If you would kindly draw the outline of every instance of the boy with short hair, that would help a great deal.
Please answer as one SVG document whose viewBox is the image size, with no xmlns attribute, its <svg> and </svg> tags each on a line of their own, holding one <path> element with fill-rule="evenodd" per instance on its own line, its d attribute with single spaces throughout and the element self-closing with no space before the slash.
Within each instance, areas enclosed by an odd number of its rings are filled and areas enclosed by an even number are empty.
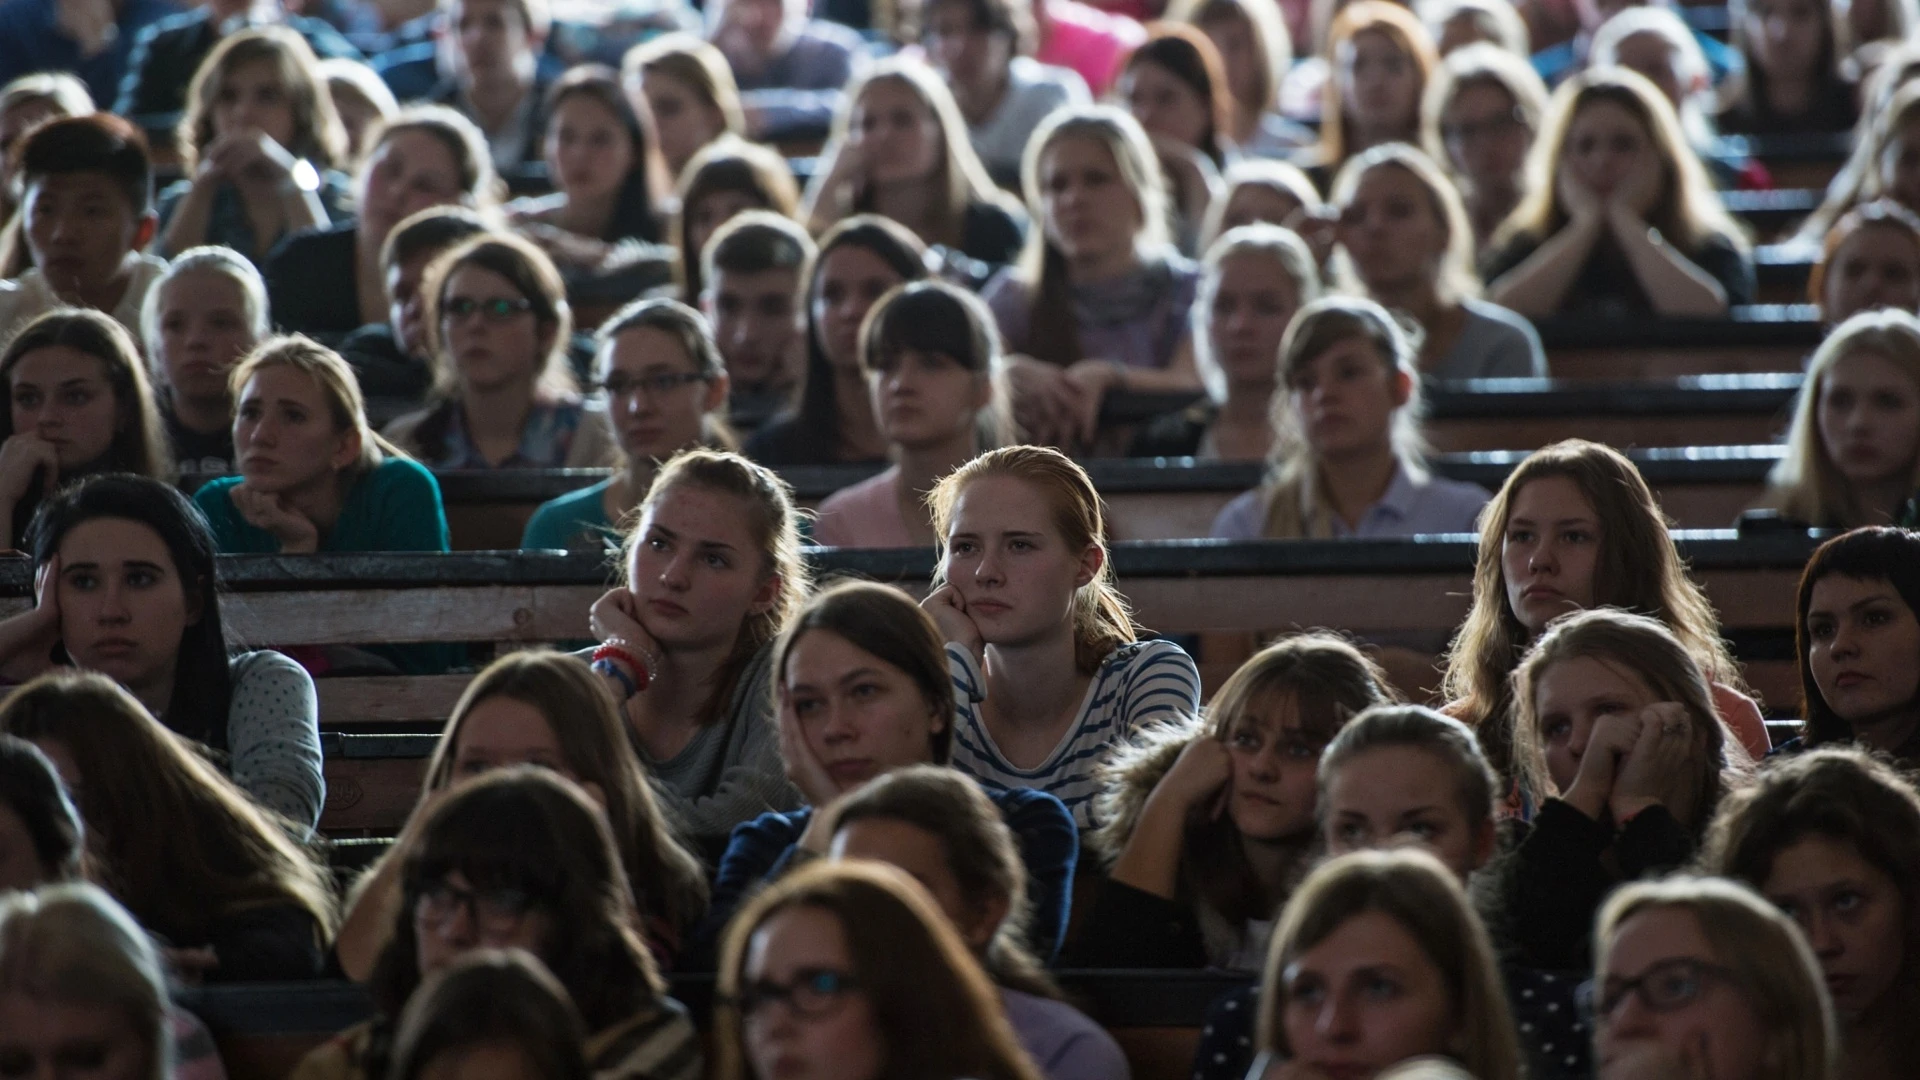
<svg viewBox="0 0 1920 1080">
<path fill-rule="evenodd" d="M 756 429 L 792 403 L 804 357 L 806 326 L 804 294 L 816 249 L 809 235 L 795 221 L 769 211 L 749 210 L 735 216 L 713 235 L 701 255 L 704 286 L 701 300 L 732 383 L 728 421 L 742 434 Z"/>
</svg>

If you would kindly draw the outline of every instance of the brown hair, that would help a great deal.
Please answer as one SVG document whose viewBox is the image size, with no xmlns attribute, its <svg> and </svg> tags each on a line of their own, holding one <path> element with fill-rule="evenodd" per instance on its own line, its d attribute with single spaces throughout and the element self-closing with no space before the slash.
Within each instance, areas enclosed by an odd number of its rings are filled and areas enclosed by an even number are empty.
<svg viewBox="0 0 1920 1080">
<path fill-rule="evenodd" d="M 310 45 L 299 34 L 284 26 L 263 26 L 236 32 L 220 40 L 201 62 L 186 92 L 186 107 L 176 133 L 176 147 L 184 173 L 192 176 L 199 155 L 215 139 L 214 111 L 225 80 L 240 66 L 261 62 L 270 63 L 290 106 L 295 126 L 286 152 L 321 169 L 344 164 L 347 152 L 347 134 L 318 68 L 318 61 Z"/>
<path fill-rule="evenodd" d="M 1147 40 L 1129 53 L 1122 70 L 1123 77 L 1143 62 L 1156 65 L 1198 96 L 1205 106 L 1207 125 L 1197 149 L 1218 168 L 1227 164 L 1226 150 L 1231 141 L 1234 100 L 1219 52 L 1211 39 L 1195 26 L 1176 21 L 1149 23 Z"/>
<path fill-rule="evenodd" d="M 1368 709 L 1342 727 L 1322 752 L 1317 771 L 1319 807 L 1323 816 L 1326 809 L 1325 797 L 1335 774 L 1358 756 L 1376 749 L 1399 747 L 1418 749 L 1443 762 L 1452 773 L 1463 816 L 1474 827 L 1483 822 L 1492 827 L 1500 782 L 1472 731 L 1458 721 L 1423 705 L 1393 704 Z"/>
<path fill-rule="evenodd" d="M 714 46 L 692 34 L 676 32 L 659 36 L 629 49 L 622 58 L 622 79 L 631 85 L 652 72 L 664 75 L 692 90 L 720 113 L 728 134 L 745 137 L 747 130 L 739 91 L 726 57 Z"/>
<path fill-rule="evenodd" d="M 95 310 L 62 307 L 44 313 L 21 328 L 0 356 L 0 441 L 13 435 L 11 378 L 16 365 L 30 352 L 50 348 L 70 348 L 98 361 L 115 398 L 115 422 L 112 440 L 100 464 L 103 471 L 129 472 L 154 479 L 171 481 L 176 473 L 171 448 L 139 347 L 130 332 L 111 316 Z"/>
<path fill-rule="evenodd" d="M 943 725 L 929 735 L 928 760 L 942 767 L 950 762 L 956 701 L 943 638 L 931 617 L 901 590 L 873 582 L 847 581 L 827 587 L 808 599 L 779 639 L 774 650 L 772 666 L 777 698 L 784 700 L 788 659 L 794 646 L 810 630 L 836 634 L 851 645 L 906 673 L 916 686 L 933 717 Z"/>
<path fill-rule="evenodd" d="M 1888 198 L 1880 198 L 1857 206 L 1847 212 L 1827 231 L 1822 243 L 1820 256 L 1809 273 L 1807 284 L 1807 300 L 1822 309 L 1822 318 L 1830 322 L 1835 314 L 1825 310 L 1825 295 L 1826 281 L 1841 247 L 1857 234 L 1869 229 L 1881 229 L 1901 235 L 1916 252 L 1916 261 L 1920 263 L 1920 217 L 1903 205 Z"/>
<path fill-rule="evenodd" d="M 513 233 L 488 233 L 474 237 L 437 256 L 422 275 L 421 294 L 425 301 L 423 318 L 430 349 L 434 394 L 447 401 L 458 393 L 459 375 L 442 331 L 447 287 L 453 275 L 469 265 L 506 279 L 531 306 L 531 314 L 552 340 L 535 374 L 535 395 L 559 401 L 577 395 L 579 388 L 566 356 L 574 324 L 563 279 L 547 253 Z"/>
<path fill-rule="evenodd" d="M 674 217 L 669 229 L 669 239 L 676 249 L 680 299 L 697 307 L 704 287 L 702 252 L 692 248 L 689 240 L 693 213 L 704 199 L 722 192 L 739 192 L 755 200 L 759 206 L 789 219 L 795 216 L 799 202 L 799 191 L 785 160 L 770 148 L 729 135 L 713 141 L 690 158 L 678 179 Z"/>
<path fill-rule="evenodd" d="M 657 330 L 674 338 L 697 371 L 711 383 L 726 373 L 724 360 L 714 339 L 710 325 L 700 312 L 676 300 L 657 298 L 632 301 L 609 316 L 595 331 L 594 378 L 602 381 L 610 370 L 610 347 L 621 334 L 643 327 Z M 702 417 L 702 441 L 710 449 L 735 452 L 739 447 L 739 437 L 727 420 L 724 401 L 719 407 Z"/>
<path fill-rule="evenodd" d="M 1323 53 L 1331 67 L 1337 65 L 1340 47 L 1364 32 L 1384 33 L 1418 70 L 1421 94 L 1415 95 L 1416 116 L 1410 117 L 1409 138 L 1416 134 L 1420 126 L 1419 102 L 1440 61 L 1427 29 L 1408 8 L 1386 0 L 1356 0 L 1333 17 L 1328 29 Z M 1325 81 L 1318 160 L 1325 167 L 1337 169 L 1355 151 L 1337 76 L 1330 71 Z"/>
<path fill-rule="evenodd" d="M 0 994 L 18 993 L 36 1001 L 110 1009 L 124 1018 L 138 1039 L 145 1059 L 135 1075 L 145 1080 L 169 1080 L 173 1077 L 171 1007 L 164 968 L 154 942 L 120 905 L 98 887 L 72 882 L 35 891 L 0 894 Z"/>
</svg>

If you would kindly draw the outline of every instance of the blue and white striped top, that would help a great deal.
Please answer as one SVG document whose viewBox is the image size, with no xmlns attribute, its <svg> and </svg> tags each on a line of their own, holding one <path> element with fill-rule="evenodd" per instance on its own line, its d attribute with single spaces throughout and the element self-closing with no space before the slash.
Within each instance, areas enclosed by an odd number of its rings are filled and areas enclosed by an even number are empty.
<svg viewBox="0 0 1920 1080">
<path fill-rule="evenodd" d="M 1178 646 L 1162 639 L 1129 643 L 1111 652 L 1097 669 L 1075 723 L 1037 769 L 1019 769 L 1006 760 L 987 730 L 979 707 L 986 697 L 986 681 L 967 648 L 950 642 L 945 649 L 956 692 L 957 712 L 951 765 L 974 778 L 990 791 L 1018 788 L 1038 789 L 1061 799 L 1082 831 L 1092 827 L 1093 798 L 1099 789 L 1095 774 L 1112 745 L 1131 739 L 1144 725 L 1171 716 L 1197 711 L 1201 683 L 1193 659 Z"/>
</svg>

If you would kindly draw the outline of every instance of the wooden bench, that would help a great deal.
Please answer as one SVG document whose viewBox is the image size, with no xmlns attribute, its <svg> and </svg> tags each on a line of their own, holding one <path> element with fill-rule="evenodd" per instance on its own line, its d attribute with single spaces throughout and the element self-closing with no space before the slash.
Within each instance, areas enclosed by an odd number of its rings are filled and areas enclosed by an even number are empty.
<svg viewBox="0 0 1920 1080">
<path fill-rule="evenodd" d="M 1793 373 L 1759 373 L 1739 375 L 1708 375 L 1616 382 L 1545 379 L 1476 380 L 1435 386 L 1428 391 L 1429 416 L 1426 429 L 1430 443 L 1439 451 L 1532 450 L 1575 434 L 1621 448 L 1690 445 L 1748 445 L 1772 442 L 1782 433 L 1803 376 Z"/>
<path fill-rule="evenodd" d="M 1631 380 L 1672 378 L 1680 376 L 1800 371 L 1823 335 L 1817 311 L 1804 302 L 1804 277 L 1799 292 L 1787 302 L 1735 307 L 1728 319 L 1534 319 L 1547 354 L 1549 374 L 1557 379 Z M 1767 277 L 1788 271 L 1766 268 Z"/>
</svg>

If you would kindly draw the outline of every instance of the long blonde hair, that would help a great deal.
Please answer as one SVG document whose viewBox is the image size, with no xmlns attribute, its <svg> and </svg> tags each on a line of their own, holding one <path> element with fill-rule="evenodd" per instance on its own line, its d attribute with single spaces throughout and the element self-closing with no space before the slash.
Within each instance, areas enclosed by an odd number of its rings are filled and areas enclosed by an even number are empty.
<svg viewBox="0 0 1920 1080">
<path fill-rule="evenodd" d="M 1456 304 L 1463 299 L 1480 296 L 1482 285 L 1474 264 L 1475 233 L 1458 190 L 1433 158 L 1410 144 L 1397 142 L 1375 146 L 1349 159 L 1334 179 L 1329 203 L 1344 212 L 1367 174 L 1378 169 L 1397 168 L 1413 177 L 1426 191 L 1431 213 L 1445 234 L 1446 244 L 1441 254 L 1434 285 L 1437 299 L 1444 304 Z M 1332 261 L 1340 289 L 1363 294 L 1367 291 L 1343 245 L 1335 250 Z"/>
<path fill-rule="evenodd" d="M 1090 477 L 1082 467 L 1054 448 L 1018 444 L 986 452 L 943 477 L 927 496 L 940 556 L 934 586 L 944 585 L 950 551 L 947 540 L 960 496 L 971 482 L 990 476 L 1008 476 L 1022 481 L 1042 492 L 1054 511 L 1054 525 L 1068 551 L 1078 551 L 1094 545 L 1102 552 L 1101 566 L 1091 581 L 1077 589 L 1072 614 L 1076 667 L 1082 674 L 1094 672 L 1109 652 L 1136 639 L 1139 633 L 1128 604 L 1118 589 L 1108 550 L 1103 503 Z"/>
<path fill-rule="evenodd" d="M 1812 357 L 1795 402 L 1785 453 L 1771 470 L 1763 502 L 1791 519 L 1822 527 L 1851 527 L 1867 523 L 1868 512 L 1828 453 L 1819 429 L 1820 402 L 1833 369 L 1846 358 L 1865 352 L 1885 359 L 1903 372 L 1920 395 L 1920 317 L 1894 308 L 1857 313 L 1831 332 Z M 1909 464 L 1908 490 L 1920 488 L 1920 453 Z"/>
<path fill-rule="evenodd" d="M 1232 228 L 1207 248 L 1202 263 L 1202 276 L 1190 315 L 1191 333 L 1197 370 L 1214 403 L 1224 403 L 1228 392 L 1226 376 L 1217 359 L 1209 330 L 1214 300 L 1222 280 L 1224 264 L 1231 259 L 1250 255 L 1264 258 L 1293 281 L 1301 308 L 1320 298 L 1322 283 L 1316 258 L 1306 244 L 1293 230 L 1274 224 L 1259 223 Z"/>
</svg>

